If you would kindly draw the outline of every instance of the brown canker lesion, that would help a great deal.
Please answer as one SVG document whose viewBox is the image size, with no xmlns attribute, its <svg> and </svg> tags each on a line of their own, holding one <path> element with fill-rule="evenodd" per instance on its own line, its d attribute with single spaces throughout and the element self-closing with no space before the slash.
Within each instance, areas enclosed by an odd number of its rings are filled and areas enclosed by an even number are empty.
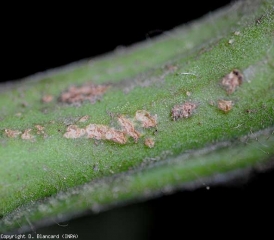
<svg viewBox="0 0 274 240">
<path fill-rule="evenodd" d="M 84 128 L 80 128 L 76 125 L 72 125 L 68 126 L 66 132 L 63 136 L 66 138 L 69 138 L 74 139 L 84 137 L 93 139 L 98 140 L 107 140 L 115 142 L 121 144 L 125 144 L 127 141 L 126 133 L 122 131 L 118 130 L 117 130 L 106 125 L 98 124 L 89 124 Z"/>
<path fill-rule="evenodd" d="M 44 129 L 46 128 L 40 125 L 35 125 L 36 131 L 37 129 L 37 134 L 40 135 L 41 134 L 45 134 Z"/>
<path fill-rule="evenodd" d="M 141 133 L 136 130 L 134 125 L 133 121 L 129 120 L 131 119 L 126 118 L 122 115 L 121 115 L 117 117 L 118 121 L 122 128 L 124 132 L 134 139 L 135 143 L 137 143 L 139 138 L 140 138 L 141 134 Z"/>
<path fill-rule="evenodd" d="M 142 126 L 142 127 L 147 128 L 156 127 L 157 125 L 157 115 L 151 115 L 148 111 L 144 110 L 139 110 L 137 111 L 136 111 L 135 115 L 135 119 L 140 122 L 141 122 Z"/>
<path fill-rule="evenodd" d="M 106 136 L 106 139 L 120 144 L 124 144 L 127 143 L 127 139 L 126 134 L 124 131 L 117 130 L 113 128 L 110 128 L 106 133 L 105 138 Z"/>
<path fill-rule="evenodd" d="M 135 129 L 135 127 L 140 125 L 144 128 L 152 128 L 157 126 L 157 119 L 156 121 L 157 115 L 153 116 L 148 112 L 144 110 L 137 110 L 133 119 L 128 118 L 123 115 L 119 115 L 115 118 L 119 124 L 121 128 L 119 129 L 114 128 L 107 125 L 99 124 L 88 124 L 85 128 L 81 128 L 76 125 L 69 125 L 66 130 L 66 132 L 62 137 L 69 138 L 79 138 L 83 137 L 98 140 L 106 140 L 114 142 L 120 144 L 127 144 L 129 137 L 133 138 L 135 143 L 138 143 L 138 140 L 143 136 L 140 132 Z M 153 145 L 151 139 L 150 147 L 154 147 L 154 142 Z"/>
<path fill-rule="evenodd" d="M 63 103 L 74 104 L 80 104 L 84 102 L 85 101 L 87 101 L 93 104 L 102 97 L 104 93 L 108 90 L 110 86 L 108 85 L 97 85 L 93 83 L 85 83 L 84 85 L 80 86 L 73 86 L 69 87 L 67 91 L 63 92 L 60 96 L 59 101 Z"/>
<path fill-rule="evenodd" d="M 233 103 L 232 101 L 228 100 L 218 100 L 218 109 L 219 109 L 224 112 L 226 113 L 230 111 L 232 109 Z"/>
<path fill-rule="evenodd" d="M 92 138 L 98 140 L 102 140 L 106 139 L 106 134 L 109 129 L 109 127 L 105 125 L 99 124 L 88 124 L 90 125 L 86 126 L 85 131 L 87 135 L 87 138 Z"/>
<path fill-rule="evenodd" d="M 26 129 L 21 136 L 22 139 L 25 140 L 33 140 L 35 138 L 34 135 L 33 136 L 30 132 L 33 130 L 29 128 L 30 129 Z"/>
<path fill-rule="evenodd" d="M 117 130 L 106 125 L 98 124 L 90 124 L 84 129 L 86 130 L 87 138 L 92 138 L 98 140 L 107 140 L 115 142 L 120 144 L 124 144 L 128 141 L 127 140 L 125 133 L 121 131 Z"/>
<path fill-rule="evenodd" d="M 146 138 L 144 143 L 146 147 L 147 146 L 149 148 L 153 148 L 155 144 L 155 142 L 154 138 L 149 137 L 147 138 Z"/>
<path fill-rule="evenodd" d="M 174 121 L 175 121 L 182 118 L 188 118 L 192 115 L 194 111 L 197 107 L 197 104 L 193 102 L 185 102 L 184 104 L 180 104 L 174 105 L 171 111 L 171 116 Z"/>
<path fill-rule="evenodd" d="M 18 130 L 6 129 L 4 131 L 6 136 L 10 138 L 16 138 L 22 134 L 22 132 Z"/>
<path fill-rule="evenodd" d="M 226 90 L 227 94 L 232 94 L 243 82 L 243 74 L 237 69 L 235 69 L 232 71 L 223 78 L 221 82 L 222 87 Z"/>
<path fill-rule="evenodd" d="M 86 134 L 86 130 L 78 127 L 77 125 L 69 125 L 66 130 L 66 133 L 64 135 L 65 138 L 73 138 L 73 139 L 81 137 L 85 135 Z"/>
<path fill-rule="evenodd" d="M 19 137 L 24 140 L 35 140 L 36 135 L 35 134 L 39 135 L 43 135 L 45 139 L 47 136 L 44 130 L 45 130 L 45 127 L 41 125 L 36 125 L 35 124 L 34 129 L 30 128 L 28 128 L 22 131 L 18 130 L 10 129 L 6 129 L 4 130 L 4 134 L 9 138 L 17 138 Z"/>
</svg>

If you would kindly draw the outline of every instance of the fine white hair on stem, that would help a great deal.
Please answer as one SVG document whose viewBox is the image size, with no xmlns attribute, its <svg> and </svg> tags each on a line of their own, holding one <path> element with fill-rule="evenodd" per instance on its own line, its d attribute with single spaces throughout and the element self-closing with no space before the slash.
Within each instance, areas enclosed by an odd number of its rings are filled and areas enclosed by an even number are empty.
<svg viewBox="0 0 274 240">
<path fill-rule="evenodd" d="M 197 75 L 195 73 L 185 72 L 180 73 L 183 75 L 192 75 L 197 77 Z"/>
</svg>

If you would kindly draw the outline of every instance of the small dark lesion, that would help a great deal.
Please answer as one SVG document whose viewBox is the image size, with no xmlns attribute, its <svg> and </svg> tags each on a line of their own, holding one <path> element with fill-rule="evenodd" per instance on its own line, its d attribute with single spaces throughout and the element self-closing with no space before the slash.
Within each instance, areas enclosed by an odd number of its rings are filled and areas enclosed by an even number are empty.
<svg viewBox="0 0 274 240">
<path fill-rule="evenodd" d="M 246 109 L 245 112 L 249 114 L 252 113 L 256 113 L 258 111 L 255 109 Z"/>
<path fill-rule="evenodd" d="M 255 20 L 255 24 L 257 25 L 261 24 L 265 17 L 266 16 L 262 15 L 260 17 Z"/>
</svg>

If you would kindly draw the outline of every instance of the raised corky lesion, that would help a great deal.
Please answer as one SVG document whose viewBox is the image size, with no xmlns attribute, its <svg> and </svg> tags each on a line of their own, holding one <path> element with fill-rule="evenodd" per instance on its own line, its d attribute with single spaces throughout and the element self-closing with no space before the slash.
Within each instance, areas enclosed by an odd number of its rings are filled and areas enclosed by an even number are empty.
<svg viewBox="0 0 274 240">
<path fill-rule="evenodd" d="M 134 139 L 135 143 L 137 143 L 139 138 L 140 138 L 141 134 L 141 133 L 136 130 L 134 125 L 133 121 L 127 118 L 122 115 L 121 115 L 117 117 L 118 121 L 122 128 L 125 133 Z"/>
<path fill-rule="evenodd" d="M 171 116 L 174 121 L 175 121 L 182 118 L 188 118 L 192 115 L 194 111 L 197 107 L 197 104 L 193 102 L 185 102 L 184 104 L 180 104 L 174 105 L 171 111 Z"/>
<path fill-rule="evenodd" d="M 120 126 L 120 130 L 106 125 L 100 124 L 96 124 L 92 123 L 83 128 L 81 128 L 76 125 L 69 125 L 66 130 L 66 132 L 63 136 L 66 138 L 70 138 L 72 139 L 84 137 L 87 138 L 91 138 L 97 140 L 106 140 L 114 142 L 120 144 L 127 144 L 129 137 L 133 138 L 135 143 L 138 143 L 139 138 L 143 136 L 140 132 L 135 129 L 135 127 L 141 124 L 141 127 L 146 128 L 151 128 L 157 126 L 156 114 L 154 117 L 148 112 L 144 110 L 139 110 L 135 112 L 135 117 L 132 119 L 128 118 L 123 115 L 117 115 L 116 119 Z M 151 148 L 154 146 L 151 139 L 150 143 L 144 144 Z"/>
<path fill-rule="evenodd" d="M 32 131 L 34 130 L 32 128 L 28 128 L 22 131 L 18 130 L 10 129 L 5 129 L 4 132 L 5 136 L 9 138 L 17 138 L 19 137 L 24 140 L 31 140 L 31 141 L 35 140 L 35 134 L 40 135 L 44 135 L 45 138 L 46 136 L 46 135 L 44 131 L 44 127 L 41 125 L 35 125 L 35 127 L 36 131 Z M 32 132 L 34 132 L 34 134 L 33 134 Z"/>
<path fill-rule="evenodd" d="M 139 110 L 137 111 L 136 111 L 135 115 L 135 119 L 140 122 L 141 122 L 143 128 L 152 128 L 157 126 L 157 115 L 151 115 L 148 111 L 144 110 Z"/>
<path fill-rule="evenodd" d="M 6 136 L 10 138 L 15 138 L 22 134 L 22 132 L 18 130 L 6 129 L 4 131 Z"/>
<path fill-rule="evenodd" d="M 110 86 L 108 85 L 97 85 L 93 83 L 85 83 L 84 85 L 80 86 L 73 86 L 69 87 L 67 91 L 63 92 L 60 96 L 59 100 L 63 103 L 74 104 L 80 104 L 84 102 L 85 101 L 87 101 L 94 104 L 94 103 L 102 97 L 104 93 L 108 90 Z"/>
<path fill-rule="evenodd" d="M 228 100 L 218 100 L 218 108 L 222 111 L 226 113 L 230 111 L 232 109 L 233 103 L 232 101 Z"/>
<path fill-rule="evenodd" d="M 243 74 L 237 69 L 235 69 L 232 71 L 223 78 L 221 82 L 222 87 L 226 90 L 227 94 L 232 94 L 243 82 Z"/>
</svg>

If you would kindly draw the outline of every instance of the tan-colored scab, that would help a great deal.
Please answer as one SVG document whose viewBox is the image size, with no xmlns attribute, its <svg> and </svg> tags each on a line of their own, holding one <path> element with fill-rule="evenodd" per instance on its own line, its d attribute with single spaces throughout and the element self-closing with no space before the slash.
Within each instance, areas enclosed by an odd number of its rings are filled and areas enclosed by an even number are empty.
<svg viewBox="0 0 274 240">
<path fill-rule="evenodd" d="M 192 102 L 186 102 L 186 103 L 178 105 L 176 105 L 172 108 L 171 113 L 172 119 L 175 121 L 181 118 L 188 118 L 192 115 L 194 110 L 197 108 L 197 104 L 196 104 Z"/>
<path fill-rule="evenodd" d="M 230 111 L 232 109 L 233 103 L 232 101 L 224 100 L 218 100 L 218 108 L 222 111 L 226 113 Z"/>
<path fill-rule="evenodd" d="M 87 137 L 89 138 L 98 139 L 96 140 L 106 139 L 106 133 L 108 132 L 109 128 L 108 126 L 99 124 L 90 124 L 86 127 L 85 131 L 86 129 Z"/>
<path fill-rule="evenodd" d="M 30 129 L 25 129 L 24 132 L 22 132 L 18 130 L 5 129 L 5 135 L 10 138 L 16 138 L 20 136 L 21 136 L 21 139 L 26 140 L 32 140 L 36 137 L 30 133 L 33 130 L 29 128 Z"/>
<path fill-rule="evenodd" d="M 96 85 L 92 83 L 88 83 L 78 87 L 76 86 L 72 86 L 65 92 L 61 94 L 60 99 L 61 102 L 66 103 L 72 104 L 77 103 L 81 103 L 85 101 L 89 101 L 91 103 L 95 103 L 106 91 L 109 87 L 110 86 L 104 85 Z"/>
<path fill-rule="evenodd" d="M 18 130 L 5 129 L 5 135 L 10 138 L 15 138 L 22 134 L 22 132 Z"/>
<path fill-rule="evenodd" d="M 121 131 L 109 127 L 105 125 L 97 124 L 91 124 L 86 127 L 87 138 L 92 138 L 98 140 L 107 140 L 115 142 L 120 144 L 124 144 L 128 141 L 127 140 L 125 133 Z"/>
<path fill-rule="evenodd" d="M 155 140 L 154 139 L 149 137 L 150 138 L 146 138 L 144 143 L 147 147 L 152 148 L 153 148 L 155 144 Z"/>
<path fill-rule="evenodd" d="M 71 139 L 79 138 L 85 135 L 86 134 L 86 130 L 78 127 L 77 125 L 69 125 L 66 130 L 66 132 L 63 136 L 66 138 L 73 138 Z"/>
<path fill-rule="evenodd" d="M 37 133 L 38 135 L 43 134 L 45 134 L 44 129 L 44 127 L 40 125 L 35 125 L 36 130 L 37 128 Z"/>
<path fill-rule="evenodd" d="M 120 144 L 124 144 L 128 141 L 127 140 L 125 133 L 122 131 L 117 130 L 112 128 L 110 128 L 107 132 L 105 136 L 107 140 L 109 140 Z"/>
<path fill-rule="evenodd" d="M 35 137 L 31 134 L 29 133 L 33 130 L 31 129 L 26 129 L 21 136 L 22 139 L 27 140 L 33 140 L 34 138 Z"/>
<path fill-rule="evenodd" d="M 41 100 L 42 100 L 43 103 L 49 103 L 53 101 L 53 99 L 54 99 L 52 95 L 48 94 L 47 94 L 43 96 Z"/>
<path fill-rule="evenodd" d="M 141 122 L 143 128 L 157 127 L 156 115 L 151 117 L 150 113 L 144 110 L 138 110 L 135 115 L 135 119 L 130 119 L 122 115 L 117 116 L 116 120 L 117 120 L 121 127 L 121 129 L 116 129 L 112 127 L 106 125 L 100 124 L 88 124 L 85 128 L 81 128 L 76 125 L 68 125 L 66 132 L 63 136 L 66 138 L 78 138 L 82 137 L 91 138 L 97 140 L 106 140 L 121 144 L 125 144 L 128 142 L 128 138 L 131 137 L 134 139 L 135 143 L 137 143 L 142 134 L 135 129 L 135 124 L 138 125 L 135 120 Z M 152 148 L 152 138 L 151 143 L 146 143 Z M 80 119 L 85 117 L 86 119 L 86 115 Z M 80 120 L 77 121 L 80 122 Z"/>
<path fill-rule="evenodd" d="M 80 122 L 85 122 L 90 118 L 88 117 L 90 116 L 86 115 L 82 117 L 77 121 Z"/>
<path fill-rule="evenodd" d="M 141 122 L 142 126 L 142 127 L 146 128 L 155 127 L 157 126 L 157 115 L 151 116 L 150 113 L 144 110 L 138 110 L 137 112 L 136 110 L 135 116 L 136 120 Z"/>
<path fill-rule="evenodd" d="M 136 130 L 135 129 L 133 122 L 130 120 L 121 115 L 119 116 L 118 117 L 118 121 L 119 123 L 122 127 L 125 133 L 134 139 L 135 143 L 137 143 L 139 138 L 140 138 L 141 134 Z"/>
<path fill-rule="evenodd" d="M 243 80 L 243 75 L 238 69 L 234 69 L 233 71 L 228 74 L 222 79 L 221 84 L 224 88 L 226 90 L 227 94 L 233 94 L 231 93 L 235 92 L 236 88 L 242 84 Z"/>
</svg>

